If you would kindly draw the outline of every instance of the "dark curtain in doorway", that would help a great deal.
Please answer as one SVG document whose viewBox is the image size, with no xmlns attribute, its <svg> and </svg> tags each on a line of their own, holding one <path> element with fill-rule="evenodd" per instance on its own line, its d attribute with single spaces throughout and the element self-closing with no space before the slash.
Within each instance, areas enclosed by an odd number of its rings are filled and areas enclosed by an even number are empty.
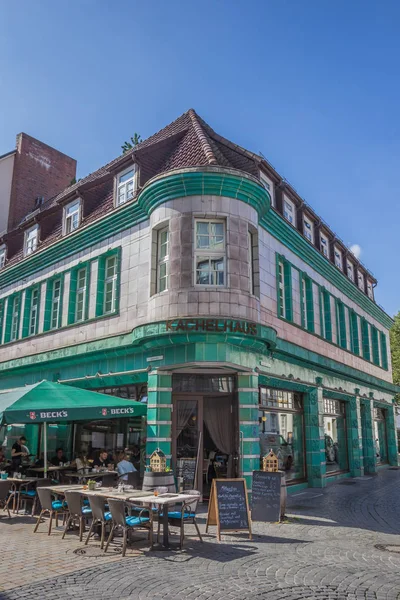
<svg viewBox="0 0 400 600">
<path fill-rule="evenodd" d="M 232 400 L 228 397 L 204 397 L 204 409 L 203 418 L 212 439 L 215 445 L 220 451 L 228 456 L 227 475 L 229 479 L 233 474 L 233 455 L 235 450 L 233 424 L 231 408 Z"/>
</svg>

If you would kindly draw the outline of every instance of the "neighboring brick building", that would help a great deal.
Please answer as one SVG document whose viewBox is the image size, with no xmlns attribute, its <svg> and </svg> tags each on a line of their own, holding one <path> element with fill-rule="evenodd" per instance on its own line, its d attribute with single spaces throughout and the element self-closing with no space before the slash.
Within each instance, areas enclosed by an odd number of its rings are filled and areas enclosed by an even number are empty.
<svg viewBox="0 0 400 600">
<path fill-rule="evenodd" d="M 375 278 L 265 159 L 238 146 L 215 133 L 192 109 L 172 124 L 81 181 L 46 201 L 34 216 L 25 219 L 23 227 L 10 230 L 2 240 L 5 264 L 0 273 L 0 388 L 10 388 L 46 378 L 103 391 L 128 398 L 149 398 L 146 441 L 139 422 L 113 421 L 106 425 L 59 426 L 53 442 L 89 452 L 105 444 L 109 449 L 142 442 L 148 455 L 159 446 L 178 469 L 179 459 L 194 457 L 200 440 L 202 457 L 213 462 L 218 475 L 243 475 L 251 488 L 251 472 L 259 467 L 260 454 L 274 448 L 292 486 L 323 486 L 328 479 L 371 472 L 386 464 L 398 464 L 393 398 L 397 388 L 392 383 L 388 330 L 393 321 L 374 301 Z M 201 470 L 197 486 L 204 485 Z"/>
</svg>

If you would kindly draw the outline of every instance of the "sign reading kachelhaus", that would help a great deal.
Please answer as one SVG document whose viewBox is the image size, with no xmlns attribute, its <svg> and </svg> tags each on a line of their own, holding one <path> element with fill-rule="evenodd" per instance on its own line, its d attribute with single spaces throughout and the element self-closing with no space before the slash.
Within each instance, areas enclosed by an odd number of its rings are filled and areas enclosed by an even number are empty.
<svg viewBox="0 0 400 600">
<path fill-rule="evenodd" d="M 257 336 L 257 324 L 253 322 L 225 319 L 206 319 L 196 318 L 194 319 L 182 319 L 166 321 L 166 331 L 183 332 L 212 332 L 223 333 L 227 332 L 234 333 L 239 333 L 252 336 Z"/>
</svg>

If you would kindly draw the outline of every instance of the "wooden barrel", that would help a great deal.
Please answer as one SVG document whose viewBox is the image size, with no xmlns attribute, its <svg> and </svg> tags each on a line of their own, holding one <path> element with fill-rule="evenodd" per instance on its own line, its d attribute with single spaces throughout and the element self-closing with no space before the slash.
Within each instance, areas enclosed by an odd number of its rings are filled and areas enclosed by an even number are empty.
<svg viewBox="0 0 400 600">
<path fill-rule="evenodd" d="M 142 489 L 146 491 L 153 491 L 157 488 L 162 486 L 168 488 L 168 492 L 176 492 L 176 488 L 174 475 L 172 471 L 167 473 L 163 472 L 146 472 L 144 473 Z"/>
</svg>

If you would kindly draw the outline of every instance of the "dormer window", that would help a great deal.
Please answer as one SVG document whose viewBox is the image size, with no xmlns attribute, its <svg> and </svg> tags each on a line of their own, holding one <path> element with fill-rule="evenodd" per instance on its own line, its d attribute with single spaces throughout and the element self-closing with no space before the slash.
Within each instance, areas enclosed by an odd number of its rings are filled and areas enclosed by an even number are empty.
<svg viewBox="0 0 400 600">
<path fill-rule="evenodd" d="M 260 172 L 260 177 L 261 185 L 269 192 L 271 199 L 272 206 L 275 206 L 274 199 L 273 188 L 273 184 L 271 180 L 261 171 Z"/>
<path fill-rule="evenodd" d="M 24 255 L 26 256 L 34 252 L 37 248 L 38 243 L 39 229 L 38 224 L 25 232 L 25 236 Z"/>
<path fill-rule="evenodd" d="M 116 206 L 119 206 L 129 201 L 133 198 L 136 187 L 136 170 L 135 166 L 133 166 L 121 173 L 117 177 L 116 202 Z"/>
<path fill-rule="evenodd" d="M 4 267 L 5 266 L 6 256 L 6 248 L 5 246 L 1 246 L 0 249 L 0 269 Z"/>
<path fill-rule="evenodd" d="M 363 291 L 365 291 L 365 287 L 364 276 L 361 272 L 358 272 L 358 287 Z"/>
<path fill-rule="evenodd" d="M 80 223 L 81 217 L 81 200 L 77 199 L 66 206 L 64 210 L 64 234 L 66 235 L 72 232 L 78 228 Z"/>
<path fill-rule="evenodd" d="M 343 260 L 342 253 L 335 245 L 334 250 L 334 261 L 336 266 L 341 270 L 343 270 Z"/>
<path fill-rule="evenodd" d="M 348 259 L 347 261 L 347 274 L 349 279 L 353 282 L 355 281 L 354 270 L 354 266 Z"/>
<path fill-rule="evenodd" d="M 372 300 L 374 300 L 373 284 L 372 283 L 370 280 L 367 280 L 367 289 L 368 297 Z"/>
<path fill-rule="evenodd" d="M 328 238 L 324 233 L 320 232 L 320 248 L 322 253 L 325 257 L 329 258 L 329 242 Z"/>
<path fill-rule="evenodd" d="M 285 197 L 284 200 L 283 207 L 283 211 L 285 219 L 293 225 L 296 226 L 296 222 L 295 207 L 294 203 L 292 201 Z"/>
<path fill-rule="evenodd" d="M 304 215 L 303 218 L 303 233 L 306 238 L 312 243 L 314 243 L 314 226 L 312 221 L 308 217 Z"/>
</svg>

